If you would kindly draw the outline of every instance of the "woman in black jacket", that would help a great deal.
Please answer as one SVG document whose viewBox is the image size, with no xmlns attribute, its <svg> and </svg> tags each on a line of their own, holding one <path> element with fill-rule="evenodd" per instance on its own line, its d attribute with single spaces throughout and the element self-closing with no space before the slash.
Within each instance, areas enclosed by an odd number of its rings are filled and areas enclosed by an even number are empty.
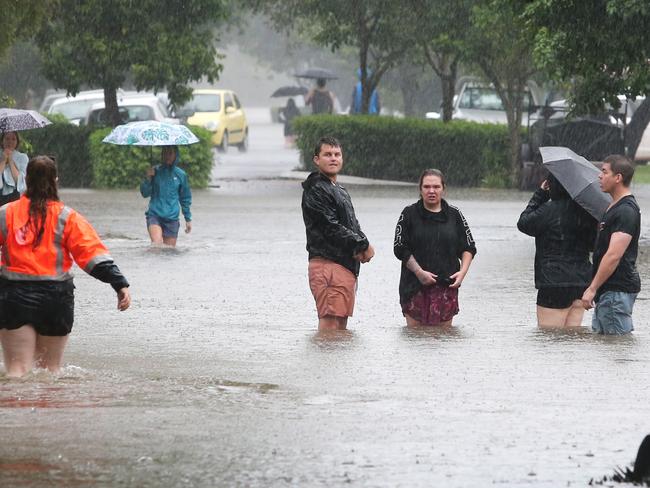
<svg viewBox="0 0 650 488">
<path fill-rule="evenodd" d="M 394 244 L 394 254 L 402 263 L 399 290 L 401 307 L 408 326 L 436 325 L 447 326 L 451 324 L 454 315 L 458 313 L 458 290 L 468 270 L 476 250 L 473 238 L 467 222 L 459 209 L 448 204 L 442 197 L 446 186 L 444 176 L 439 170 L 428 169 L 421 174 L 419 184 L 421 199 L 403 210 L 397 223 Z"/>
<path fill-rule="evenodd" d="M 538 326 L 563 327 L 581 326 L 584 310 L 580 300 L 584 291 L 591 281 L 591 265 L 588 254 L 593 250 L 596 233 L 597 221 L 581 207 L 573 201 L 561 184 L 550 175 L 535 192 L 519 219 L 517 226 L 520 231 L 535 238 L 536 249 L 534 270 L 535 274 L 535 286 L 538 290 L 537 301 L 537 314 Z"/>
</svg>

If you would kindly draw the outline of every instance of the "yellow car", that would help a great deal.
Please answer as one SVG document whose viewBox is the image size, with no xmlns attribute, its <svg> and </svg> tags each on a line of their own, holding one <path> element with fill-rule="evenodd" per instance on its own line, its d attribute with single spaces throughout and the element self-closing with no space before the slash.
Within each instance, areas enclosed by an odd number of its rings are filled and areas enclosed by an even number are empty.
<svg viewBox="0 0 650 488">
<path fill-rule="evenodd" d="M 204 127 L 212 132 L 212 141 L 214 145 L 224 152 L 232 145 L 236 145 L 242 153 L 248 150 L 248 124 L 241 104 L 236 94 L 232 90 L 214 89 L 195 89 L 191 100 L 184 105 L 178 113 L 182 116 L 186 116 L 188 125 L 195 125 Z"/>
</svg>

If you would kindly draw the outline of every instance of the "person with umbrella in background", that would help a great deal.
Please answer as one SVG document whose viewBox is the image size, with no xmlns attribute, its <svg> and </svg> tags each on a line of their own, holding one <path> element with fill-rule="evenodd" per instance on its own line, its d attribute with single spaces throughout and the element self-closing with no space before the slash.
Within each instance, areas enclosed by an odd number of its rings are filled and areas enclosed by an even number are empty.
<svg viewBox="0 0 650 488">
<path fill-rule="evenodd" d="M 334 110 L 335 100 L 333 93 L 326 88 L 326 78 L 318 78 L 316 82 L 316 87 L 312 88 L 305 97 L 305 105 L 311 105 L 313 114 L 320 114 L 324 113 L 328 114 L 332 114 Z"/>
<path fill-rule="evenodd" d="M 2 149 L 0 156 L 0 174 L 2 178 L 2 189 L 0 197 L 0 206 L 12 201 L 18 200 L 26 188 L 25 177 L 28 161 L 28 156 L 18 150 L 20 143 L 20 138 L 17 132 L 13 131 L 3 132 L 0 138 L 0 145 Z"/>
<path fill-rule="evenodd" d="M 294 147 L 295 141 L 295 132 L 293 128 L 293 119 L 301 114 L 293 98 L 289 98 L 285 107 L 279 111 L 279 118 L 284 124 L 285 147 L 290 148 Z"/>
<path fill-rule="evenodd" d="M 192 229 L 192 220 L 190 208 L 192 201 L 192 197 L 187 174 L 178 166 L 179 158 L 179 151 L 177 146 L 163 146 L 161 153 L 162 164 L 147 169 L 146 177 L 140 185 L 140 191 L 143 197 L 151 197 L 148 209 L 145 213 L 148 231 L 153 245 L 162 244 L 175 247 L 180 226 L 179 219 L 179 211 L 182 211 L 185 221 L 185 232 L 189 233 Z"/>
<path fill-rule="evenodd" d="M 538 290 L 537 299 L 537 321 L 539 327 L 576 327 L 581 325 L 584 313 L 581 298 L 591 279 L 591 264 L 589 257 L 595 239 L 597 222 L 589 213 L 572 200 L 564 187 L 551 173 L 535 192 L 519 219 L 517 226 L 520 231 L 535 238 L 536 251 L 534 268 L 535 286 Z"/>
<path fill-rule="evenodd" d="M 601 190 L 611 195 L 612 201 L 599 224 L 593 259 L 594 277 L 582 297 L 582 302 L 585 309 L 595 307 L 592 323 L 593 331 L 602 334 L 627 334 L 633 330 L 632 312 L 636 297 L 641 287 L 640 277 L 636 265 L 640 232 L 640 208 L 630 190 L 630 186 L 634 173 L 634 166 L 626 157 L 619 155 L 611 155 L 604 159 L 599 178 Z"/>
</svg>

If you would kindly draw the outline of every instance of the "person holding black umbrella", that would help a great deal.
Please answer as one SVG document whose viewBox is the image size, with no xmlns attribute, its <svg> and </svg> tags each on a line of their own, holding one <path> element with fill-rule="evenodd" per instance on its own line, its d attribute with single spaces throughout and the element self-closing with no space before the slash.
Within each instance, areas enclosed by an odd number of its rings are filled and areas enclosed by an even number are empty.
<svg viewBox="0 0 650 488">
<path fill-rule="evenodd" d="M 592 323 L 592 328 L 595 333 L 620 335 L 630 333 L 633 329 L 632 313 L 635 300 L 641 287 L 640 278 L 636 265 L 640 232 L 640 208 L 630 190 L 630 186 L 634 173 L 634 166 L 626 157 L 619 155 L 611 155 L 604 159 L 599 178 L 601 190 L 612 196 L 612 201 L 600 222 L 593 257 L 593 279 L 581 298 L 583 305 L 586 310 L 595 307 Z"/>
<path fill-rule="evenodd" d="M 20 139 L 18 133 L 13 131 L 3 132 L 0 136 L 0 145 L 2 149 L 0 156 L 0 174 L 2 178 L 2 188 L 0 198 L 0 206 L 12 201 L 18 200 L 26 188 L 25 179 L 26 170 L 28 162 L 28 156 L 18 150 L 20 143 Z"/>
<path fill-rule="evenodd" d="M 526 208 L 522 213 L 517 224 L 520 231 L 535 238 L 536 251 L 534 268 L 535 286 L 539 291 L 536 298 L 538 327 L 576 327 L 581 325 L 584 312 L 581 298 L 591 279 L 591 264 L 589 258 L 595 238 L 597 220 L 570 198 L 566 190 L 551 173 L 533 195 Z"/>
<path fill-rule="evenodd" d="M 333 93 L 326 88 L 326 79 L 320 78 L 316 80 L 316 85 L 305 97 L 305 105 L 311 105 L 313 114 L 319 114 L 323 113 L 332 114 L 334 109 L 335 101 Z"/>
</svg>

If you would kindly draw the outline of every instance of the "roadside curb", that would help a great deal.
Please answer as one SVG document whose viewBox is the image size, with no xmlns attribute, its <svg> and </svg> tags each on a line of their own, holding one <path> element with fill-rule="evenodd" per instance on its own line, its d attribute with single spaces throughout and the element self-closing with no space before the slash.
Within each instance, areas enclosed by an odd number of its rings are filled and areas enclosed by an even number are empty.
<svg viewBox="0 0 650 488">
<path fill-rule="evenodd" d="M 374 179 L 344 175 L 337 175 L 337 181 L 345 185 L 385 186 L 415 186 L 415 183 L 387 180 Z M 298 180 L 305 180 L 310 173 L 306 171 L 288 171 L 281 174 L 279 177 L 283 179 Z"/>
</svg>

